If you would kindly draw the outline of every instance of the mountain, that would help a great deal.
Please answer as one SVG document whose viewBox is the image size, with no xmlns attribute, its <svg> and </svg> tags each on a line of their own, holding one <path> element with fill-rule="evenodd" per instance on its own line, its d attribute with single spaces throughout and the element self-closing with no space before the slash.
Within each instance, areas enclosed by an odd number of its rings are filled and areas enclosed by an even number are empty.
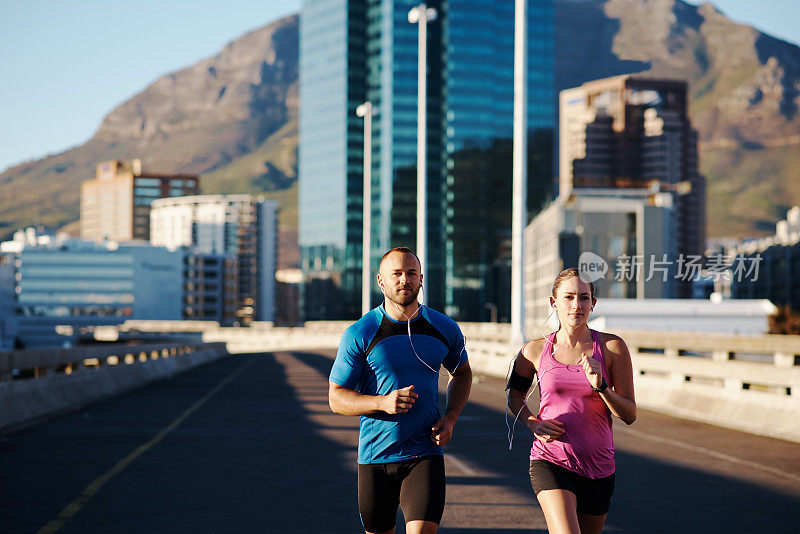
<svg viewBox="0 0 800 534">
<path fill-rule="evenodd" d="M 694 6 L 679 0 L 557 0 L 556 77 L 559 89 L 576 86 L 585 81 L 624 73 L 639 72 L 656 77 L 682 78 L 690 83 L 690 116 L 700 138 L 699 152 L 701 172 L 708 180 L 708 235 L 740 237 L 774 232 L 774 225 L 792 205 L 800 204 L 800 113 L 800 47 L 762 33 L 751 27 L 733 22 L 709 3 Z"/>
<path fill-rule="evenodd" d="M 290 16 L 244 35 L 227 45 L 216 55 L 158 79 L 141 92 L 111 111 L 88 142 L 65 152 L 14 167 L 0 175 L 0 234 L 6 236 L 22 226 L 39 224 L 76 230 L 80 182 L 93 177 L 98 162 L 111 159 L 141 159 L 146 170 L 167 173 L 200 173 L 203 193 L 261 193 L 279 200 L 281 234 L 279 241 L 281 267 L 297 264 L 296 211 L 297 142 L 298 16 Z"/>
<path fill-rule="evenodd" d="M 800 48 L 728 19 L 710 4 L 694 6 L 679 0 L 556 0 L 556 82 L 559 90 L 594 79 L 632 72 L 685 79 L 689 82 L 691 118 L 700 135 L 700 166 L 708 181 L 708 236 L 742 236 L 769 234 L 790 205 L 800 204 L 800 113 Z M 31 223 L 76 229 L 80 181 L 93 177 L 95 165 L 101 160 L 138 158 L 151 171 L 200 173 L 202 189 L 207 193 L 262 193 L 280 202 L 279 265 L 297 265 L 297 208 L 298 16 L 291 16 L 237 38 L 215 56 L 161 78 L 109 113 L 91 140 L 66 152 L 14 167 L 0 175 L 0 238 Z"/>
</svg>

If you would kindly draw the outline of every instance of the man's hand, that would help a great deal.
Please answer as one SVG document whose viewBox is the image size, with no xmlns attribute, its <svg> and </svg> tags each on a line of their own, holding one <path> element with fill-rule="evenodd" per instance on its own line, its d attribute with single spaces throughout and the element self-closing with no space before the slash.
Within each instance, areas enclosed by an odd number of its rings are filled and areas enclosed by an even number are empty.
<svg viewBox="0 0 800 534">
<path fill-rule="evenodd" d="M 393 391 L 386 395 L 382 399 L 382 411 L 383 411 L 389 414 L 398 414 L 407 412 L 412 408 L 416 398 L 418 398 L 418 394 L 413 391 L 414 385 L 409 386 Z"/>
<path fill-rule="evenodd" d="M 444 416 L 438 420 L 436 424 L 432 428 L 431 439 L 436 445 L 443 446 L 451 440 L 455 421 L 448 416 Z"/>
</svg>

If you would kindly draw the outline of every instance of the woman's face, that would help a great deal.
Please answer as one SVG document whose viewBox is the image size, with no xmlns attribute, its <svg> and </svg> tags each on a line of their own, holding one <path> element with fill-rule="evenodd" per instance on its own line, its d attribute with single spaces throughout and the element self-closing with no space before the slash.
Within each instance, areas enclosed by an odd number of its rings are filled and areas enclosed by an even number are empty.
<svg viewBox="0 0 800 534">
<path fill-rule="evenodd" d="M 583 281 L 577 276 L 573 276 L 562 281 L 558 287 L 555 299 L 551 297 L 551 305 L 554 305 L 561 325 L 565 326 L 576 327 L 587 322 L 589 314 L 596 300 L 592 298 L 589 284 Z"/>
</svg>

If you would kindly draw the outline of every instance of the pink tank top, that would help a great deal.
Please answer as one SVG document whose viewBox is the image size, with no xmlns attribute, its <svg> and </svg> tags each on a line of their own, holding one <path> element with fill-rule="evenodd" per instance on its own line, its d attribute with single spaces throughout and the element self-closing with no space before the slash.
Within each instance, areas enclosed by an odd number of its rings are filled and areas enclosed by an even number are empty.
<svg viewBox="0 0 800 534">
<path fill-rule="evenodd" d="M 538 419 L 556 419 L 563 423 L 565 431 L 559 439 L 546 444 L 534 437 L 530 458 L 549 461 L 588 478 L 601 478 L 614 474 L 615 468 L 611 413 L 599 395 L 591 387 L 581 365 L 564 365 L 553 358 L 553 345 L 555 338 L 554 332 L 547 340 L 541 354 L 538 373 L 541 398 Z M 611 381 L 607 373 L 597 331 L 592 330 L 593 351 L 591 356 L 601 363 L 602 374 L 611 386 Z"/>
</svg>

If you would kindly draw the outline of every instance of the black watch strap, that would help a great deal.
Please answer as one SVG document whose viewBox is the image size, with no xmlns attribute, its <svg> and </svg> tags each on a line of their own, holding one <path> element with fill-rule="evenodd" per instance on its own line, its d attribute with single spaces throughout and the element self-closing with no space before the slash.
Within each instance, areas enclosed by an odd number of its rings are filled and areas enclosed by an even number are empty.
<svg viewBox="0 0 800 534">
<path fill-rule="evenodd" d="M 596 392 L 600 393 L 604 391 L 608 388 L 608 384 L 605 378 L 606 377 L 603 377 L 599 388 L 596 388 L 592 387 L 592 390 Z"/>
</svg>

